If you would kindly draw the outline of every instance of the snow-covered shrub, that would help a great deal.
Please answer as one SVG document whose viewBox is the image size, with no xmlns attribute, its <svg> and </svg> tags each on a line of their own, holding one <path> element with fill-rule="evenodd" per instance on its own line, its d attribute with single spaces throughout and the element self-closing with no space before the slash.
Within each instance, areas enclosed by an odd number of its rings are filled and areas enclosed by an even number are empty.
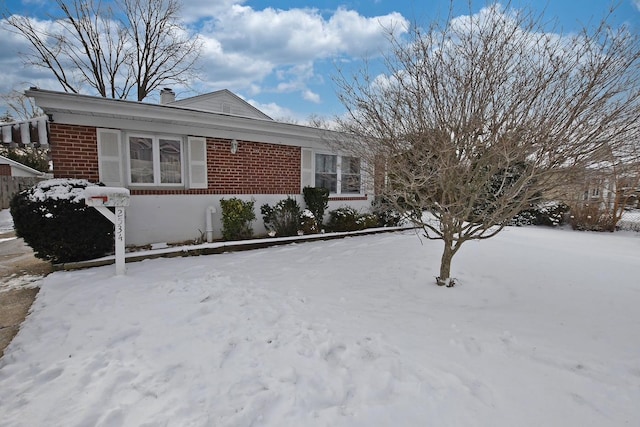
<svg viewBox="0 0 640 427">
<path fill-rule="evenodd" d="M 565 216 L 569 210 L 569 206 L 564 203 L 557 201 L 547 201 L 533 205 L 528 209 L 522 211 L 510 221 L 510 225 L 520 226 L 529 225 L 558 226 L 563 224 Z"/>
<path fill-rule="evenodd" d="M 303 190 L 303 195 L 306 207 L 314 216 L 317 222 L 317 226 L 321 228 L 323 221 L 325 212 L 328 206 L 329 190 L 321 187 L 305 187 Z"/>
<path fill-rule="evenodd" d="M 616 229 L 620 230 L 635 231 L 640 232 L 640 209 L 626 209 L 623 213 L 620 219 L 616 225 Z"/>
<path fill-rule="evenodd" d="M 42 181 L 33 187 L 16 194 L 11 201 L 10 208 L 16 232 L 33 250 L 36 257 L 55 263 L 81 261 L 103 256 L 113 251 L 114 239 L 114 228 L 112 223 L 92 207 L 86 207 L 84 199 L 84 188 L 96 185 L 85 180 L 73 179 L 53 179 Z"/>
<path fill-rule="evenodd" d="M 299 205 L 295 199 L 291 197 L 279 201 L 272 207 L 267 204 L 261 205 L 261 212 L 265 227 L 269 231 L 275 231 L 277 236 L 292 236 L 297 235 L 299 229 L 301 210 Z"/>
<path fill-rule="evenodd" d="M 384 227 L 394 227 L 398 226 L 401 222 L 403 218 L 402 214 L 396 210 L 388 203 L 382 198 L 376 198 L 372 203 L 372 210 L 377 218 L 377 226 Z"/>
<path fill-rule="evenodd" d="M 330 231 L 344 232 L 345 231 L 355 231 L 361 229 L 358 220 L 360 213 L 352 207 L 344 206 L 329 212 L 329 219 L 327 226 Z"/>
<path fill-rule="evenodd" d="M 373 228 L 377 227 L 379 223 L 379 219 L 376 214 L 369 213 L 365 213 L 367 214 L 361 214 L 357 220 L 358 225 L 359 223 L 360 229 Z"/>
<path fill-rule="evenodd" d="M 319 225 L 314 214 L 308 209 L 304 209 L 300 215 L 300 225 L 299 229 L 304 235 L 310 234 L 314 234 L 319 232 Z"/>
<path fill-rule="evenodd" d="M 222 215 L 222 235 L 225 240 L 237 240 L 248 239 L 253 236 L 253 230 L 251 226 L 252 221 L 256 219 L 254 211 L 254 201 L 246 201 L 236 198 L 222 199 L 220 201 Z"/>
<path fill-rule="evenodd" d="M 344 232 L 345 231 L 355 231 L 378 226 L 378 217 L 374 214 L 360 214 L 356 209 L 346 206 L 330 211 L 329 213 L 330 217 L 327 226 L 330 231 Z"/>
</svg>

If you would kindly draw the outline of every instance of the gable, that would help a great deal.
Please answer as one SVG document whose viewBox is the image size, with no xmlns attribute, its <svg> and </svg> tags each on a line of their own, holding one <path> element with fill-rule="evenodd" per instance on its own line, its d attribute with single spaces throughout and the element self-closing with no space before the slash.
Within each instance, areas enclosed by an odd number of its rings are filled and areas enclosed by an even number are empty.
<svg viewBox="0 0 640 427">
<path fill-rule="evenodd" d="M 10 159 L 0 155 L 0 176 L 19 176 L 34 177 L 38 177 L 43 175 L 43 173 L 37 170 Z"/>
<path fill-rule="evenodd" d="M 252 118 L 271 120 L 271 118 L 236 95 L 226 89 L 214 92 L 196 96 L 171 102 L 169 105 L 183 107 L 203 111 L 219 113 Z"/>
</svg>

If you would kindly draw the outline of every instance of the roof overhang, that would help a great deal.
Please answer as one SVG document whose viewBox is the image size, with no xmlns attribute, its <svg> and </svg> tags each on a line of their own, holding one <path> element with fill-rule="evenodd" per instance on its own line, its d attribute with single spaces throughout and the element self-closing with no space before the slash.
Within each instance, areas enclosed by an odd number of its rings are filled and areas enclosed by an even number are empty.
<svg viewBox="0 0 640 427">
<path fill-rule="evenodd" d="M 34 98 L 36 103 L 48 116 L 51 122 L 56 123 L 155 131 L 170 129 L 176 133 L 290 145 L 304 146 L 327 145 L 334 141 L 343 140 L 346 136 L 338 132 L 270 120 L 244 117 L 212 112 L 200 111 L 173 105 L 164 105 L 75 94 L 31 88 L 25 92 L 26 96 Z"/>
</svg>

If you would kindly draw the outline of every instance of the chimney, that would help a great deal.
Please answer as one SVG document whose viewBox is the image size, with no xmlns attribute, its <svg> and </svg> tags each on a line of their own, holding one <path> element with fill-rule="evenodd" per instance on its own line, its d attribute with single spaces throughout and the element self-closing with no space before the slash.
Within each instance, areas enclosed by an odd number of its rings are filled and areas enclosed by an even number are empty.
<svg viewBox="0 0 640 427">
<path fill-rule="evenodd" d="M 163 105 L 171 103 L 175 101 L 175 94 L 171 88 L 165 88 L 160 91 L 160 104 Z"/>
</svg>

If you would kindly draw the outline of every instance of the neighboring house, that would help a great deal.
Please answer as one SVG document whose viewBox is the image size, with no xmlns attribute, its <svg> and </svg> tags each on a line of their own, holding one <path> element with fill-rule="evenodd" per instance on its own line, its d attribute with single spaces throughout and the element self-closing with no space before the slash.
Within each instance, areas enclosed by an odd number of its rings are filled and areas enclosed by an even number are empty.
<svg viewBox="0 0 640 427">
<path fill-rule="evenodd" d="M 45 174 L 39 171 L 3 156 L 0 156 L 0 209 L 5 209 L 9 208 L 11 199 L 13 195 L 21 191 L 34 185 L 39 181 L 46 178 Z"/>
<path fill-rule="evenodd" d="M 33 88 L 25 92 L 48 116 L 50 150 L 55 177 L 78 178 L 130 189 L 131 201 L 126 214 L 127 244 L 139 245 L 158 242 L 181 242 L 213 234 L 213 239 L 221 236 L 220 199 L 234 197 L 255 201 L 256 220 L 253 225 L 256 234 L 265 233 L 259 207 L 265 203 L 273 204 L 289 195 L 295 197 L 303 207 L 302 189 L 306 186 L 324 186 L 330 189 L 330 210 L 346 204 L 361 210 L 369 209 L 373 197 L 359 160 L 331 149 L 329 142 L 344 135 L 324 130 L 275 121 L 234 94 L 225 90 L 176 101 L 172 90 L 164 89 L 161 93 L 161 104 L 153 104 L 50 91 Z M 212 230 L 206 230 L 209 222 L 213 224 Z M 213 207 L 217 210 L 209 221 Z"/>
<path fill-rule="evenodd" d="M 577 203 L 581 205 L 597 204 L 602 211 L 610 211 L 618 209 L 638 207 L 638 195 L 640 195 L 640 166 L 634 163 L 625 165 L 618 165 L 614 168 L 609 165 L 599 165 L 588 169 L 585 173 L 582 179 L 582 187 L 578 191 Z"/>
<path fill-rule="evenodd" d="M 25 165 L 0 155 L 0 176 L 19 177 L 34 177 L 43 178 L 45 174 L 44 173 Z"/>
</svg>

